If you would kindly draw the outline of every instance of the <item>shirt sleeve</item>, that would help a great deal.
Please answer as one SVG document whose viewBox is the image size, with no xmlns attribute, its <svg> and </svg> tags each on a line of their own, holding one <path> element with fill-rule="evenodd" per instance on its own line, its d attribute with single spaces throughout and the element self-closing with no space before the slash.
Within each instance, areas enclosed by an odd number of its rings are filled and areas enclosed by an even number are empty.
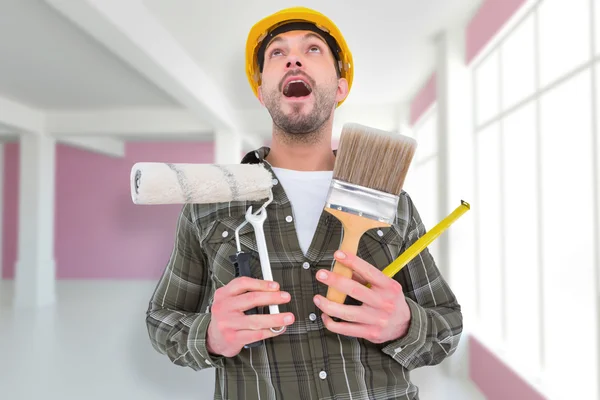
<svg viewBox="0 0 600 400">
<path fill-rule="evenodd" d="M 197 370 L 214 367 L 222 367 L 223 358 L 209 354 L 206 345 L 206 336 L 211 317 L 209 309 L 212 294 L 211 283 L 206 261 L 206 257 L 200 246 L 200 228 L 193 220 L 193 205 L 185 204 L 178 218 L 174 245 L 170 258 L 151 298 L 146 315 L 146 325 L 152 346 L 160 353 L 166 355 L 174 364 L 191 368 Z"/>
<path fill-rule="evenodd" d="M 400 339 L 382 344 L 382 350 L 407 369 L 411 369 L 438 364 L 454 353 L 458 345 L 463 327 L 461 308 L 454 294 L 442 276 L 429 250 L 426 248 L 403 268 L 394 278 L 401 283 L 411 314 L 411 318 L 408 332 Z M 408 197 L 409 220 L 406 239 L 402 251 L 406 250 L 426 232 L 425 227 L 412 200 Z"/>
</svg>

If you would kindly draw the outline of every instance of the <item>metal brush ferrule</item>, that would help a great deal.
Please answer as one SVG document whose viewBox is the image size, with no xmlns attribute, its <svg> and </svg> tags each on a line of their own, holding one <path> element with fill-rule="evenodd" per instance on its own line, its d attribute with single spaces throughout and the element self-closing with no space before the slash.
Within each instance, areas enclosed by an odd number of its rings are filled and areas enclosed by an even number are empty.
<svg viewBox="0 0 600 400">
<path fill-rule="evenodd" d="M 357 215 L 389 224 L 393 224 L 396 216 L 399 199 L 399 196 L 357 185 L 333 179 L 330 186 L 326 204 L 326 208 L 330 208 Z"/>
</svg>

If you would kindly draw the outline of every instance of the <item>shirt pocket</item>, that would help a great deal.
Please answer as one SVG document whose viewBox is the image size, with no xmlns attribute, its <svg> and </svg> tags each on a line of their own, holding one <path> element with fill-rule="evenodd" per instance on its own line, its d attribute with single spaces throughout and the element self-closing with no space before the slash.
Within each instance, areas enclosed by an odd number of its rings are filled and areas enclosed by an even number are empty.
<svg viewBox="0 0 600 400">
<path fill-rule="evenodd" d="M 235 231 L 237 227 L 245 221 L 245 217 L 233 217 L 226 219 L 215 221 L 205 238 L 202 244 L 206 252 L 210 271 L 215 287 L 215 289 L 226 285 L 239 275 L 231 258 L 237 254 L 237 247 Z M 260 265 L 254 232 L 251 224 L 246 224 L 240 229 L 239 234 L 240 247 L 241 251 L 250 254 L 250 266 L 252 277 L 257 278 L 261 277 Z"/>
</svg>

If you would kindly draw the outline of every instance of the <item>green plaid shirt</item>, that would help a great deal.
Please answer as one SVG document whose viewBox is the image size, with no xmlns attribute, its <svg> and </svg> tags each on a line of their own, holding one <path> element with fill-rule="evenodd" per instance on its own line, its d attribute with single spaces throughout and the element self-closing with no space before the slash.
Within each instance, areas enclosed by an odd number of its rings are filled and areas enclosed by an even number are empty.
<svg viewBox="0 0 600 400">
<path fill-rule="evenodd" d="M 336 334 L 326 329 L 312 300 L 316 293 L 326 295 L 327 287 L 316 280 L 315 273 L 322 268 L 330 269 L 334 264 L 333 254 L 340 244 L 342 229 L 338 220 L 326 212 L 322 213 L 309 252 L 305 256 L 299 245 L 293 221 L 292 205 L 280 183 L 273 187 L 274 200 L 267 210 L 268 217 L 264 224 L 274 278 L 293 300 L 279 307 L 282 312 L 292 312 L 297 319 L 283 334 L 267 340 L 260 347 L 244 349 L 234 358 L 216 357 L 208 353 L 205 340 L 208 326 L 211 320 L 210 308 L 215 290 L 233 280 L 236 272 L 229 258 L 236 250 L 234 229 L 244 221 L 245 212 L 251 204 L 256 211 L 262 202 L 239 202 L 183 206 L 177 225 L 174 249 L 165 270 L 151 299 L 146 320 L 150 339 L 155 349 L 164 354 L 175 364 L 197 369 L 216 368 L 215 399 L 418 399 L 418 388 L 410 382 L 410 370 L 421 366 L 438 364 L 456 350 L 462 330 L 462 314 L 456 298 L 440 273 L 430 253 L 426 249 L 395 276 L 402 286 L 412 315 L 408 333 L 401 339 L 382 344 Z M 396 221 L 391 227 L 367 232 L 361 240 L 357 255 L 382 270 L 425 232 L 425 228 L 409 195 L 403 192 L 400 198 Z M 252 227 L 248 224 L 240 232 L 242 251 L 253 252 L 252 271 L 255 277 L 262 277 Z M 268 163 L 264 159 L 270 150 L 264 147 L 245 156 L 242 163 L 262 163 L 272 172 Z"/>
</svg>

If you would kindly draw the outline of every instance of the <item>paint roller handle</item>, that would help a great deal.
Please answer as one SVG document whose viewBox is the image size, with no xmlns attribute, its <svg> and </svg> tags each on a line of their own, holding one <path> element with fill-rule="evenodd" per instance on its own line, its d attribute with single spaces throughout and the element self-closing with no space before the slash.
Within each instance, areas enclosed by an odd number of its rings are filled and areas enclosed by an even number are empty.
<svg viewBox="0 0 600 400">
<path fill-rule="evenodd" d="M 229 257 L 235 267 L 235 277 L 243 276 L 248 277 L 252 277 L 250 265 L 250 261 L 251 255 L 248 253 L 240 252 L 236 254 Z M 254 306 L 254 308 L 244 311 L 245 315 L 255 315 L 259 314 L 258 308 Z M 263 344 L 262 340 L 244 345 L 244 348 L 248 348 L 257 347 Z"/>
<path fill-rule="evenodd" d="M 236 277 L 241 276 L 248 277 L 252 277 L 252 274 L 251 270 L 250 265 L 251 254 L 249 253 L 241 252 L 231 258 L 233 259 L 235 258 L 234 264 L 236 268 Z M 259 314 L 257 306 L 253 308 L 245 311 L 245 315 L 254 315 Z"/>
<path fill-rule="evenodd" d="M 243 252 L 241 252 L 236 255 L 232 256 L 232 259 L 235 258 L 234 264 L 236 267 L 236 276 L 252 277 L 250 265 L 251 254 Z M 252 348 L 261 346 L 263 343 L 263 341 L 257 341 L 255 342 L 246 344 L 243 348 Z M 253 308 L 245 311 L 244 313 L 247 315 L 254 315 L 259 314 L 258 307 Z"/>
</svg>

